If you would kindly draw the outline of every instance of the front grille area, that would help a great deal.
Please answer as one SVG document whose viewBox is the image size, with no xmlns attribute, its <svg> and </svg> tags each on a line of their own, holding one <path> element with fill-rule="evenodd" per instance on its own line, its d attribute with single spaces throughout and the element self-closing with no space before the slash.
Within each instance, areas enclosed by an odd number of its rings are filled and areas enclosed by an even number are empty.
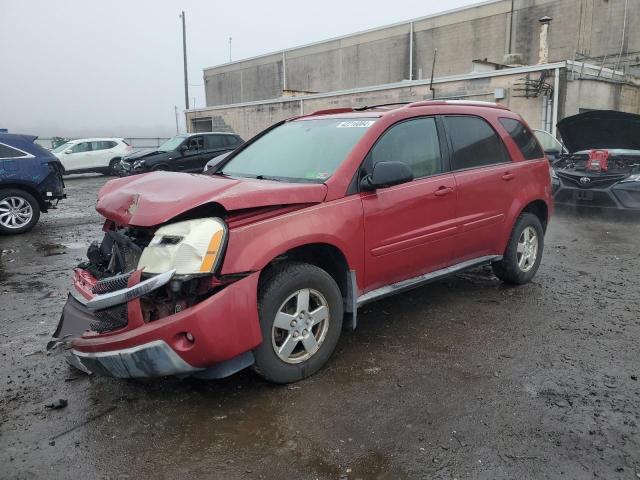
<svg viewBox="0 0 640 480">
<path fill-rule="evenodd" d="M 104 333 L 125 327 L 128 322 L 127 303 L 95 312 L 94 314 L 98 322 L 91 323 L 91 328 L 98 333 Z M 126 288 L 129 280 L 133 272 L 113 276 L 96 282 L 92 290 L 93 293 L 98 295 L 108 293 Z"/>
<path fill-rule="evenodd" d="M 558 203 L 561 203 L 595 207 L 617 207 L 616 203 L 607 192 L 598 191 L 589 192 L 594 196 L 589 200 L 580 200 L 575 198 L 574 194 L 575 190 L 569 189 L 564 189 L 559 191 L 555 194 L 554 201 Z"/>
<path fill-rule="evenodd" d="M 128 322 L 127 304 L 117 305 L 111 308 L 105 309 L 94 313 L 94 315 L 99 322 L 94 322 L 90 325 L 93 330 L 99 333 L 105 333 L 125 327 Z"/>
<path fill-rule="evenodd" d="M 609 187 L 620 181 L 628 176 L 627 174 L 596 174 L 578 171 L 574 172 L 561 171 L 557 170 L 556 172 L 557 176 L 567 184 L 571 186 L 585 189 L 596 188 L 600 189 Z M 583 178 L 588 178 L 590 182 L 584 183 L 579 181 Z"/>
<path fill-rule="evenodd" d="M 107 293 L 126 288 L 128 285 L 128 281 L 131 276 L 133 272 L 129 272 L 127 273 L 121 274 L 98 281 L 93 287 L 92 292 L 97 295 Z"/>
</svg>

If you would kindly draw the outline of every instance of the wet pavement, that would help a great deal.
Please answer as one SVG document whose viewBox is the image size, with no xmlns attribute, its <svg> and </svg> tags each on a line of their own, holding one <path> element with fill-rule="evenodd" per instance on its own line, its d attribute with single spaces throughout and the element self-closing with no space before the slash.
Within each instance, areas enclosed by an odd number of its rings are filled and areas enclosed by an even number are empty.
<svg viewBox="0 0 640 480">
<path fill-rule="evenodd" d="M 640 220 L 601 214 L 557 213 L 549 228 L 543 265 L 533 283 L 522 287 L 506 287 L 484 269 L 463 274 L 365 307 L 360 313 L 358 331 L 344 334 L 328 366 L 311 378 L 290 386 L 271 386 L 247 371 L 222 381 L 168 379 L 133 381 L 87 376 L 68 367 L 61 356 L 48 356 L 43 349 L 56 324 L 70 284 L 70 269 L 83 258 L 89 241 L 100 238 L 101 220 L 94 210 L 96 190 L 108 179 L 99 175 L 67 179 L 68 199 L 26 235 L 0 238 L 0 478 L 188 478 L 255 479 L 552 478 L 640 478 L 640 396 L 638 340 L 640 336 Z M 44 408 L 60 399 L 69 401 L 63 408 Z"/>
</svg>

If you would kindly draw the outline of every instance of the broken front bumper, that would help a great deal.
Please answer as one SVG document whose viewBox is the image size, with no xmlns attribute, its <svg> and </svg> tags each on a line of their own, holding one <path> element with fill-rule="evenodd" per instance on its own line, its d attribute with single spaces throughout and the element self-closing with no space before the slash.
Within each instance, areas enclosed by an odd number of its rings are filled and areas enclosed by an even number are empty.
<svg viewBox="0 0 640 480">
<path fill-rule="evenodd" d="M 51 346 L 64 345 L 70 363 L 80 369 L 98 374 L 122 378 L 138 378 L 176 375 L 209 378 L 222 378 L 253 364 L 252 349 L 261 343 L 262 339 L 257 312 L 257 284 L 259 273 L 256 272 L 232 284 L 196 305 L 164 318 L 146 323 L 142 321 L 139 298 L 130 299 L 126 304 L 130 319 L 124 327 L 105 333 L 97 333 L 91 329 L 99 320 L 87 306 L 89 302 L 69 296 Z"/>
</svg>

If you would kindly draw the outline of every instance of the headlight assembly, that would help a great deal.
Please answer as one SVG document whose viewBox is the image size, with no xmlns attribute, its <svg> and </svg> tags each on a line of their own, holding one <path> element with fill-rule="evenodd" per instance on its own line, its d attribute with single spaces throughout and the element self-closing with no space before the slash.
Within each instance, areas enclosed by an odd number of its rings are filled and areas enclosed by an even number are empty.
<svg viewBox="0 0 640 480">
<path fill-rule="evenodd" d="M 136 169 L 144 166 L 145 164 L 145 160 L 138 160 L 133 163 L 133 168 Z"/>
<path fill-rule="evenodd" d="M 213 272 L 220 263 L 227 236 L 227 229 L 225 224 L 220 218 L 203 218 L 169 224 L 158 229 L 150 243 L 143 251 L 138 264 L 138 269 L 144 269 L 145 273 L 157 274 L 175 269 L 175 275 L 193 275 Z"/>
</svg>

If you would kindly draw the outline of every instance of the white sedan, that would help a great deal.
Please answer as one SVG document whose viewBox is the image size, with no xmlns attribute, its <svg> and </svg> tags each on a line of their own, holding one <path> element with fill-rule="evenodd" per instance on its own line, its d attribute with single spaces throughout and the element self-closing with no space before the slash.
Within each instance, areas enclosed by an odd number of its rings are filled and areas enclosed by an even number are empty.
<svg viewBox="0 0 640 480">
<path fill-rule="evenodd" d="M 94 172 L 108 174 L 115 174 L 118 164 L 123 156 L 132 152 L 132 147 L 121 138 L 90 138 L 88 139 L 79 139 L 70 141 L 53 149 L 52 153 L 58 157 L 64 168 L 66 173 L 79 173 Z"/>
</svg>

